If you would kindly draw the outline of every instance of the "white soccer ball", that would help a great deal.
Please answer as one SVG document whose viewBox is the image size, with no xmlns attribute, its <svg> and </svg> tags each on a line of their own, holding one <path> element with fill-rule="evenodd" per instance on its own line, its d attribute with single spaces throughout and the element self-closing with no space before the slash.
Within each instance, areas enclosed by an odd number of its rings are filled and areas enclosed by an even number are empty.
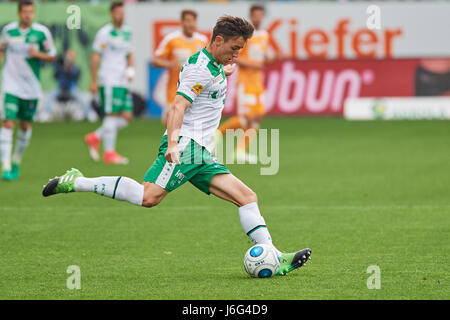
<svg viewBox="0 0 450 320">
<path fill-rule="evenodd" d="M 244 267 L 247 272 L 251 277 L 266 278 L 271 277 L 275 275 L 280 265 L 280 261 L 277 255 L 277 253 L 273 246 L 265 244 L 257 244 L 248 249 L 244 257 Z"/>
</svg>

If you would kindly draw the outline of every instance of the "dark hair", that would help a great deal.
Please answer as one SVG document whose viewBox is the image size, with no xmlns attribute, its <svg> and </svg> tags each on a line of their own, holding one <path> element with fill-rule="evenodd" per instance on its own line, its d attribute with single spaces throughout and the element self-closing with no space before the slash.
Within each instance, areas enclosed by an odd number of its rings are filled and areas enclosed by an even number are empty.
<svg viewBox="0 0 450 320">
<path fill-rule="evenodd" d="M 227 42 L 230 38 L 234 38 L 242 36 L 246 42 L 253 34 L 254 28 L 249 22 L 244 19 L 238 17 L 228 16 L 221 16 L 217 21 L 215 26 L 213 30 L 212 39 L 211 41 L 214 42 L 216 37 L 219 35 L 223 37 Z"/>
<path fill-rule="evenodd" d="M 32 0 L 20 0 L 18 3 L 18 11 L 22 11 L 21 10 L 23 6 L 27 6 L 31 5 L 34 6 L 34 4 Z"/>
<path fill-rule="evenodd" d="M 113 1 L 110 6 L 110 12 L 112 12 L 115 8 L 119 7 L 123 7 L 123 2 L 121 1 Z"/>
<path fill-rule="evenodd" d="M 197 18 L 197 13 L 193 10 L 189 9 L 185 9 L 181 11 L 181 20 L 183 20 L 184 19 L 186 15 L 192 15 L 196 20 Z"/>
<path fill-rule="evenodd" d="M 259 4 L 253 4 L 250 8 L 249 12 L 250 12 L 251 15 L 254 11 L 260 10 L 264 12 L 265 12 L 265 7 L 263 5 Z"/>
</svg>

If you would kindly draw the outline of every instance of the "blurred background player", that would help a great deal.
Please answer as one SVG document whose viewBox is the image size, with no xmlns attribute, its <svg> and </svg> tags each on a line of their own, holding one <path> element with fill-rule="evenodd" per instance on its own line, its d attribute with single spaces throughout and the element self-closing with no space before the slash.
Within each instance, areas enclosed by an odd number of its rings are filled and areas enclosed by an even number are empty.
<svg viewBox="0 0 450 320">
<path fill-rule="evenodd" d="M 206 46 L 208 41 L 207 37 L 197 31 L 197 14 L 195 11 L 186 9 L 181 12 L 181 29 L 172 32 L 166 35 L 161 42 L 155 52 L 152 63 L 155 67 L 164 68 L 168 68 L 169 75 L 168 78 L 165 108 L 162 113 L 162 121 L 165 125 L 167 118 L 167 114 L 176 94 L 179 73 L 184 62 L 193 54 L 199 51 Z"/>
<path fill-rule="evenodd" d="M 256 135 L 261 122 L 262 117 L 265 113 L 264 104 L 264 93 L 263 70 L 267 58 L 269 35 L 264 29 L 260 28 L 265 15 L 265 8 L 261 5 L 255 4 L 250 7 L 249 18 L 255 29 L 253 36 L 249 39 L 236 60 L 238 67 L 238 72 L 236 84 L 236 115 L 230 118 L 219 127 L 220 134 L 224 135 L 227 129 L 237 129 L 241 128 L 245 130 L 243 134 L 238 141 L 236 149 L 236 157 L 237 161 L 256 163 L 258 159 L 256 155 L 246 153 L 248 147 L 253 139 Z"/>
<path fill-rule="evenodd" d="M 54 109 L 58 102 L 66 103 L 74 100 L 79 106 L 83 112 L 83 118 L 87 118 L 91 122 L 98 120 L 98 115 L 87 101 L 84 100 L 78 89 L 78 83 L 80 79 L 81 71 L 80 67 L 75 63 L 76 55 L 75 51 L 71 49 L 67 49 L 64 54 L 65 55 L 58 58 L 54 65 L 54 76 L 57 82 L 57 87 L 49 93 L 39 118 L 41 122 L 50 121 L 53 117 Z"/>
<path fill-rule="evenodd" d="M 95 38 L 93 46 L 93 52 L 91 56 L 91 82 L 90 89 L 91 93 L 96 94 L 99 90 L 101 108 L 105 115 L 102 125 L 97 130 L 86 135 L 84 139 L 89 148 L 89 152 L 92 158 L 96 161 L 100 160 L 99 151 L 99 146 L 101 141 L 103 141 L 103 155 L 102 159 L 104 163 L 121 164 L 128 164 L 128 159 L 118 154 L 115 149 L 117 134 L 119 130 L 128 125 L 132 118 L 133 105 L 129 91 L 129 84 L 133 79 L 135 74 L 134 63 L 134 58 L 131 46 L 131 32 L 129 28 L 124 25 L 124 17 L 125 17 L 124 6 L 122 2 L 113 2 L 110 7 L 110 11 L 112 23 L 106 25 L 99 30 Z M 98 70 L 99 62 L 101 68 Z"/>
<path fill-rule="evenodd" d="M 3 120 L 0 132 L 0 144 L 2 167 L 2 179 L 7 180 L 13 180 L 19 178 L 19 168 L 24 152 L 29 144 L 32 131 L 32 122 L 39 99 L 42 93 L 40 81 L 40 69 L 41 61 L 54 62 L 56 51 L 50 31 L 44 26 L 38 23 L 33 23 L 35 9 L 32 1 L 20 1 L 18 7 L 19 22 L 12 22 L 3 28 L 0 41 L 0 63 L 4 54 L 6 54 L 6 61 L 2 74 Z M 20 122 L 14 152 L 11 159 L 14 125 L 17 118 Z"/>
</svg>

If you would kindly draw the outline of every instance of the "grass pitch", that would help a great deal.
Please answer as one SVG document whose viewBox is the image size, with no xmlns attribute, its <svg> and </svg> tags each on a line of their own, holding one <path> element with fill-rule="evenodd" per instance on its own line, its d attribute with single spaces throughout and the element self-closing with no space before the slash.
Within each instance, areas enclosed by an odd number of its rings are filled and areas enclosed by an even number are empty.
<svg viewBox="0 0 450 320">
<path fill-rule="evenodd" d="M 244 254 L 251 244 L 241 228 L 237 208 L 233 205 L 199 191 L 188 183 L 167 196 L 158 207 L 148 209 L 86 193 L 41 197 L 42 186 L 51 178 L 72 167 L 80 169 L 86 176 L 123 175 L 140 181 L 156 156 L 163 129 L 159 121 L 137 120 L 119 134 L 118 151 L 130 158 L 129 166 L 114 166 L 91 162 L 83 142 L 83 134 L 97 127 L 99 123 L 67 123 L 35 124 L 31 144 L 24 157 L 19 181 L 10 182 L 0 181 L 0 299 L 365 299 L 448 299 L 450 295 L 450 151 L 449 147 L 450 127 L 446 121 L 350 122 L 335 118 L 265 118 L 262 127 L 280 129 L 280 166 L 277 175 L 260 175 L 260 165 L 229 165 L 230 170 L 258 193 L 260 208 L 276 245 L 281 250 L 292 251 L 306 247 L 312 248 L 312 259 L 305 267 L 286 276 L 267 279 L 250 279 L 245 272 L 242 261 Z M 81 270 L 81 290 L 70 290 L 66 287 L 67 267 L 77 265 Z M 366 269 L 373 264 L 380 268 L 380 289 L 368 290 Z"/>
</svg>

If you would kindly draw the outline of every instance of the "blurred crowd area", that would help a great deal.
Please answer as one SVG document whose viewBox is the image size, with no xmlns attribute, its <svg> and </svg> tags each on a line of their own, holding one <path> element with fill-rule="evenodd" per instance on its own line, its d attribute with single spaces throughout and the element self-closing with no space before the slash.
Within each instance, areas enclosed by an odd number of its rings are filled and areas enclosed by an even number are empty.
<svg viewBox="0 0 450 320">
<path fill-rule="evenodd" d="M 344 3 L 349 2 L 364 2 L 368 3 L 373 2 L 450 2 L 450 0 L 258 0 L 258 2 L 307 2 L 313 3 L 316 2 L 340 2 Z M 257 2 L 254 0 L 122 0 L 122 2 L 126 3 L 149 2 Z M 39 0 L 36 2 L 88 2 L 93 3 L 110 2 L 114 0 Z M 19 0 L 0 0 L 0 2 L 16 2 Z"/>
</svg>

